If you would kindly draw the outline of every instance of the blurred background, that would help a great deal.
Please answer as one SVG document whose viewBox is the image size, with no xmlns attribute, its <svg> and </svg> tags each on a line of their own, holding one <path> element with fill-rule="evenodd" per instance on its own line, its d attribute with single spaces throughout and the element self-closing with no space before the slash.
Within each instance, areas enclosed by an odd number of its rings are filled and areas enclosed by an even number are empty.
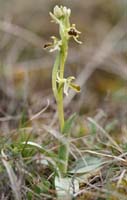
<svg viewBox="0 0 127 200">
<path fill-rule="evenodd" d="M 37 113 L 47 105 L 47 100 L 49 100 L 49 107 L 43 115 L 41 120 L 47 124 L 51 123 L 55 112 L 55 104 L 51 88 L 51 72 L 55 57 L 55 52 L 51 53 L 43 49 L 44 44 L 50 41 L 52 35 L 58 35 L 58 28 L 51 20 L 49 13 L 55 5 L 64 5 L 72 9 L 71 22 L 76 24 L 77 29 L 81 31 L 80 41 L 84 42 L 80 45 L 70 40 L 68 59 L 66 65 L 66 69 L 65 76 L 72 75 L 76 77 L 76 81 L 81 87 L 81 93 L 77 95 L 71 91 L 69 97 L 65 98 L 65 111 L 67 115 L 73 112 L 77 112 L 81 115 L 102 115 L 102 113 L 107 116 L 107 119 L 114 117 L 121 121 L 121 124 L 126 124 L 127 112 L 126 113 L 127 85 L 126 81 L 127 79 L 127 0 L 91 0 L 87 1 L 79 0 L 26 0 L 0 0 L 0 126 L 1 134 L 9 133 L 10 129 L 18 127 L 23 114 L 24 114 L 27 120 L 33 115 Z"/>
</svg>

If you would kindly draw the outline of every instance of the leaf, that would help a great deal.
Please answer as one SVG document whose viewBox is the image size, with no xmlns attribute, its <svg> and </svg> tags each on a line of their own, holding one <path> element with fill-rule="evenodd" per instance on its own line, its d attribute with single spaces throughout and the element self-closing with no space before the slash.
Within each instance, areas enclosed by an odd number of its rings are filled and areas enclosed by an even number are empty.
<svg viewBox="0 0 127 200">
<path fill-rule="evenodd" d="M 94 170 L 95 170 L 101 166 L 105 163 L 101 158 L 91 156 L 87 156 L 83 158 L 82 158 L 77 161 L 76 162 L 75 167 L 69 172 L 72 173 L 80 174 L 83 173 L 88 173 Z"/>
<path fill-rule="evenodd" d="M 118 124 L 118 120 L 114 119 L 114 120 L 110 122 L 106 125 L 105 130 L 109 133 L 111 131 L 115 130 L 115 128 L 116 128 Z"/>
<path fill-rule="evenodd" d="M 67 200 L 72 199 L 72 196 L 79 191 L 79 182 L 75 179 L 67 177 L 63 178 L 56 176 L 55 179 L 55 187 L 58 199 L 60 200 L 67 199 Z"/>
<path fill-rule="evenodd" d="M 95 124 L 91 123 L 89 124 L 90 132 L 92 135 L 95 135 L 97 131 L 97 128 Z"/>
<path fill-rule="evenodd" d="M 69 150 L 69 141 L 68 139 L 70 135 L 70 130 L 72 126 L 72 122 L 73 123 L 76 116 L 76 114 L 74 114 L 65 122 L 64 127 L 62 132 L 65 138 L 66 138 L 66 142 L 65 143 L 61 143 L 58 154 L 59 159 L 60 163 L 59 161 L 59 167 L 60 171 L 64 172 L 65 170 L 66 172 L 65 168 L 66 170 L 68 166 Z"/>
<path fill-rule="evenodd" d="M 72 124 L 74 121 L 76 117 L 76 113 L 75 113 L 69 117 L 70 118 L 66 120 L 64 125 L 63 132 L 64 133 L 68 133 L 70 130 L 72 126 Z"/>
</svg>

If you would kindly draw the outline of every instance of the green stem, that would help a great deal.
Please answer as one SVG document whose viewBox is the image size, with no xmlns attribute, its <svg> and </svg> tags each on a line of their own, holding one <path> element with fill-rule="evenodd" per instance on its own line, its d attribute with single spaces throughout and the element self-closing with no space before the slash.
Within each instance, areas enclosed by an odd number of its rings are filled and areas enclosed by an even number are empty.
<svg viewBox="0 0 127 200">
<path fill-rule="evenodd" d="M 63 97 L 63 88 L 60 84 L 59 87 L 60 89 L 58 91 L 58 98 L 57 103 L 58 109 L 58 113 L 60 125 L 60 131 L 63 132 L 64 124 L 64 112 Z M 63 49 L 61 46 L 60 57 L 60 79 L 63 79 L 64 75 L 64 70 L 66 59 L 66 57 L 64 45 L 63 43 Z"/>
<path fill-rule="evenodd" d="M 60 58 L 60 52 L 58 52 L 55 62 L 53 67 L 52 74 L 52 88 L 54 95 L 54 96 L 57 102 L 58 97 L 57 84 L 56 79 L 57 81 L 57 75 L 59 66 Z"/>
<path fill-rule="evenodd" d="M 59 149 L 59 161 L 60 159 L 59 168 L 62 176 L 66 175 L 67 171 L 68 164 L 69 150 L 69 144 L 68 142 L 65 144 L 61 143 Z M 58 99 L 57 101 L 58 113 L 60 125 L 60 129 L 61 133 L 65 134 L 67 133 L 64 133 L 64 127 L 65 123 L 64 118 L 64 112 L 63 95 L 63 87 L 59 86 L 60 88 L 60 90 L 58 90 Z M 61 48 L 60 57 L 60 77 L 62 80 L 64 76 L 64 72 L 65 64 L 66 60 L 68 51 L 68 43 L 67 39 L 65 39 L 65 43 L 63 40 L 63 44 Z"/>
<path fill-rule="evenodd" d="M 60 127 L 60 131 L 63 132 L 64 124 L 64 114 L 63 101 L 63 89 L 61 89 L 58 95 L 57 105 L 58 113 Z"/>
<path fill-rule="evenodd" d="M 63 94 L 63 88 L 64 86 L 62 82 L 60 83 L 57 82 L 57 76 L 59 72 L 59 78 L 62 80 L 64 77 L 64 73 L 65 63 L 67 58 L 68 50 L 68 39 L 67 27 L 69 27 L 69 23 L 67 19 L 60 24 L 60 37 L 61 35 L 62 44 L 56 58 L 56 61 L 55 61 L 52 73 L 52 82 L 53 92 L 56 100 L 57 106 L 58 117 L 59 119 L 60 131 L 66 138 L 67 140 L 69 135 L 64 131 L 65 122 L 64 115 L 64 111 Z M 58 167 L 59 165 L 59 170 L 61 174 L 62 178 L 63 177 L 67 174 L 68 163 L 69 151 L 69 143 L 68 141 L 65 145 L 61 142 L 60 144 L 58 156 L 59 162 Z"/>
</svg>

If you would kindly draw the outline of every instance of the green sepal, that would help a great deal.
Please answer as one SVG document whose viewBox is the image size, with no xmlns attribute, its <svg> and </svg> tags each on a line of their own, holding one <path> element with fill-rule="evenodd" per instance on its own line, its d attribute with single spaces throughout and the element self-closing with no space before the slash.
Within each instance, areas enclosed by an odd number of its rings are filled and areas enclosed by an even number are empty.
<svg viewBox="0 0 127 200">
<path fill-rule="evenodd" d="M 77 92 L 80 92 L 81 90 L 80 86 L 73 83 L 70 83 L 70 88 L 71 88 Z"/>
</svg>

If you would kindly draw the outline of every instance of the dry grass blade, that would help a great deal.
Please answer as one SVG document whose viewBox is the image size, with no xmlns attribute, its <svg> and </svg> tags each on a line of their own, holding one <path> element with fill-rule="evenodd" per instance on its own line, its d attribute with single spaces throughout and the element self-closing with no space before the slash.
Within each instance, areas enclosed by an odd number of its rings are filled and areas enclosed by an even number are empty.
<svg viewBox="0 0 127 200">
<path fill-rule="evenodd" d="M 126 159 L 124 159 L 121 157 L 126 155 L 127 154 L 122 154 L 119 156 L 115 156 L 108 154 L 106 154 L 94 151 L 89 150 L 85 150 L 82 152 L 86 153 L 95 154 L 93 155 L 102 156 L 100 157 L 111 159 L 115 161 L 120 161 L 126 164 L 126 162 L 127 164 Z M 110 161 L 109 159 L 108 161 Z"/>
<path fill-rule="evenodd" d="M 12 167 L 7 159 L 7 157 L 2 148 L 1 153 L 2 157 L 2 161 L 5 167 L 9 177 L 11 183 L 11 187 L 14 195 L 15 200 L 21 200 L 20 186 L 19 181 L 18 181 L 16 176 L 12 168 Z"/>
<path fill-rule="evenodd" d="M 122 180 L 126 172 L 126 169 L 124 169 L 120 175 L 117 183 L 117 188 L 119 188 L 119 187 L 122 182 Z"/>
<path fill-rule="evenodd" d="M 39 118 L 40 115 L 45 112 L 49 105 L 49 100 L 47 100 L 47 104 L 45 108 L 44 108 L 39 112 L 31 117 L 30 120 L 31 121 L 36 119 Z"/>
</svg>

